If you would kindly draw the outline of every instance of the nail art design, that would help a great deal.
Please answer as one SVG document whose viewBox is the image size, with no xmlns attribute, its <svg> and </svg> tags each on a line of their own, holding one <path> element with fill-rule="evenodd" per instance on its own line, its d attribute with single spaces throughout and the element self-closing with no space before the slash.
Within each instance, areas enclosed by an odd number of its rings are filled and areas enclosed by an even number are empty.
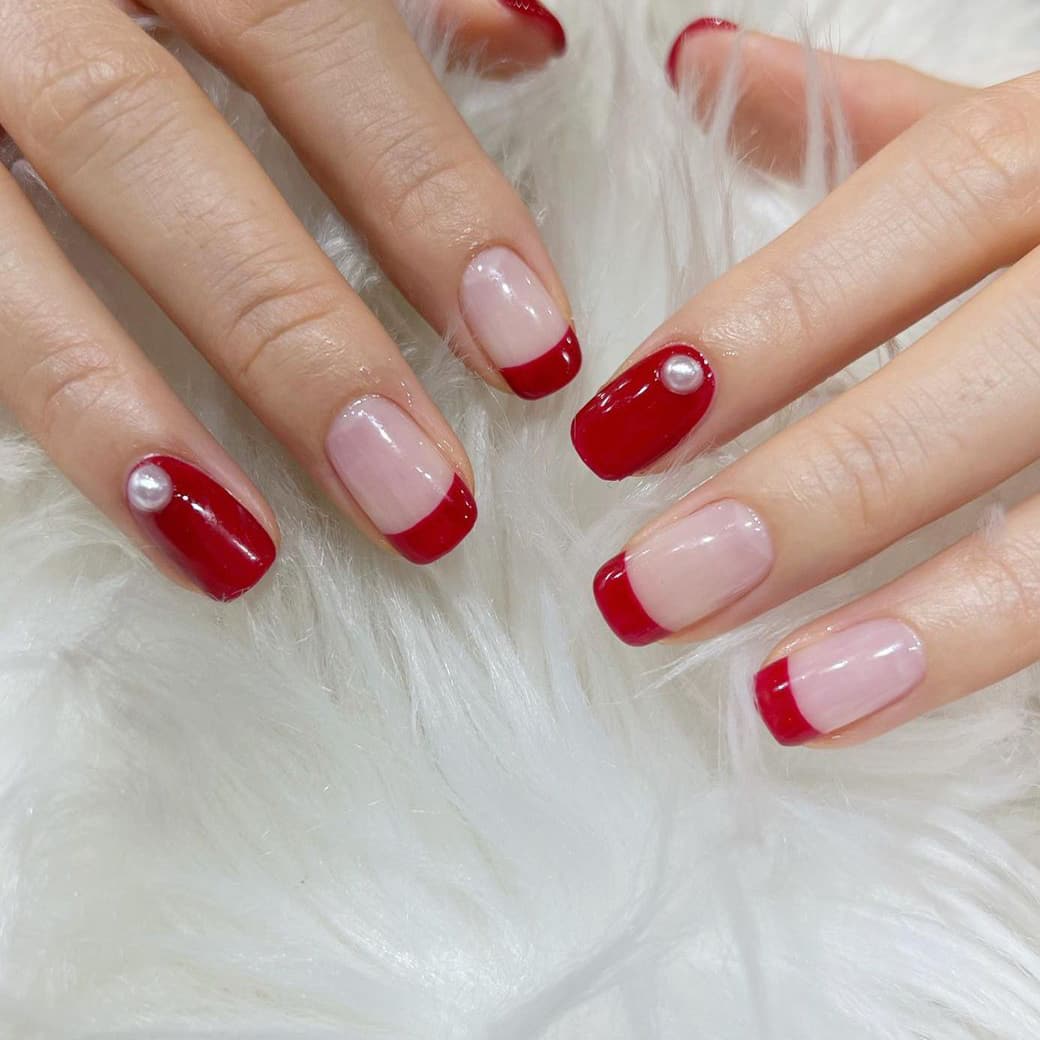
<svg viewBox="0 0 1040 1040">
<path fill-rule="evenodd" d="M 734 32 L 739 31 L 739 26 L 731 21 L 725 19 L 713 17 L 706 17 L 694 21 L 684 28 L 676 38 L 669 53 L 666 66 L 669 81 L 674 88 L 678 85 L 678 64 L 682 49 L 687 40 L 693 36 L 704 32 L 715 31 L 725 31 Z"/>
<path fill-rule="evenodd" d="M 594 594 L 603 616 L 617 636 L 629 645 L 642 646 L 687 628 L 740 599 L 763 581 L 773 566 L 774 554 L 769 534 L 759 516 L 738 501 L 726 500 L 708 506 L 651 534 L 631 550 L 612 559 L 598 573 L 594 583 Z"/>
<path fill-rule="evenodd" d="M 527 264 L 513 251 L 504 247 L 493 247 L 476 256 L 464 273 L 460 293 L 461 309 L 470 331 L 517 395 L 526 399 L 537 399 L 558 391 L 575 377 L 581 366 L 581 350 L 574 331 L 560 313 L 552 298 Z"/>
<path fill-rule="evenodd" d="M 676 447 L 704 418 L 715 395 L 715 376 L 704 357 L 695 348 L 681 344 L 666 347 L 634 364 L 603 389 L 579 411 L 572 424 L 571 436 L 576 450 L 588 467 L 604 480 L 618 480 L 644 469 Z"/>
<path fill-rule="evenodd" d="M 132 515 L 154 544 L 160 548 L 208 595 L 223 602 L 233 600 L 257 584 L 274 562 L 276 549 L 272 538 L 258 520 L 220 484 L 192 464 L 170 456 L 152 455 L 139 462 L 126 479 L 126 500 Z"/>
<path fill-rule="evenodd" d="M 917 634 L 902 622 L 885 619 L 866 622 L 827 636 L 765 667 L 755 678 L 755 699 L 761 718 L 779 743 L 789 746 L 802 744 L 845 728 L 877 712 L 910 694 L 926 676 L 925 650 Z"/>
<path fill-rule="evenodd" d="M 398 552 L 413 563 L 430 564 L 454 549 L 473 528 L 478 512 L 471 492 L 445 457 L 407 413 L 386 398 L 370 396 L 351 403 L 333 422 L 326 439 L 326 453 L 339 478 L 364 512 Z"/>
<path fill-rule="evenodd" d="M 521 15 L 537 21 L 550 36 L 554 50 L 561 55 L 566 49 L 566 37 L 564 29 L 557 18 L 537 0 L 499 0 L 503 5 Z"/>
</svg>

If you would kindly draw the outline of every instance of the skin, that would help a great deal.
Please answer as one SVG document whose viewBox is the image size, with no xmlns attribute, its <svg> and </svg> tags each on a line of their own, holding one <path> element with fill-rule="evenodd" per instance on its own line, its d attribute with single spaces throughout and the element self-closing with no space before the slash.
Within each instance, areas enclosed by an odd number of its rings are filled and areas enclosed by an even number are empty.
<svg viewBox="0 0 1040 1040">
<path fill-rule="evenodd" d="M 1040 400 L 1040 252 L 1040 148 L 1031 129 L 1040 119 L 1040 75 L 978 91 L 936 80 L 892 63 L 859 61 L 827 55 L 821 58 L 827 80 L 848 114 L 850 138 L 863 167 L 793 228 L 700 293 L 656 331 L 623 367 L 675 340 L 698 344 L 714 368 L 720 389 L 708 418 L 658 469 L 729 440 L 994 272 L 1008 269 L 930 333 L 867 380 L 763 444 L 679 501 L 629 540 L 634 548 L 652 531 L 718 500 L 735 499 L 755 509 L 771 533 L 777 561 L 765 581 L 741 600 L 677 636 L 679 641 L 701 640 L 728 630 L 864 561 L 901 538 L 987 492 L 1040 457 L 1036 417 Z M 771 662 L 828 634 L 864 621 L 889 618 L 905 622 L 924 643 L 928 675 L 909 697 L 817 744 L 835 747 L 860 742 L 1017 672 L 1040 658 L 1040 497 L 1013 508 L 1000 529 L 971 536 L 890 584 L 792 634 L 767 658 Z M 679 57 L 679 82 L 701 87 L 691 102 L 704 118 L 738 48 L 741 56 L 741 100 L 737 107 L 732 141 L 754 164 L 771 171 L 798 173 L 806 138 L 806 52 L 795 44 L 756 34 L 709 32 L 690 37 Z"/>
<path fill-rule="evenodd" d="M 536 272 L 564 315 L 568 301 L 527 209 L 483 151 L 441 89 L 392 4 L 377 0 L 153 0 L 144 5 L 108 0 L 0 0 L 0 123 L 73 215 L 122 262 L 339 507 L 376 541 L 383 541 L 332 471 L 323 446 L 330 421 L 347 402 L 368 394 L 382 395 L 405 409 L 471 487 L 474 475 L 465 451 L 383 328 L 307 233 L 247 149 L 176 60 L 127 16 L 148 8 L 256 96 L 330 198 L 366 240 L 384 271 L 422 315 L 487 383 L 507 389 L 481 348 L 466 334 L 458 304 L 459 282 L 471 258 L 489 245 L 509 245 Z M 75 484 L 136 542 L 142 539 L 123 499 L 126 475 L 143 454 L 175 453 L 216 477 L 278 538 L 274 514 L 250 481 L 174 395 L 61 254 L 8 173 L 0 168 L 0 398 Z M 458 29 L 457 57 L 472 55 L 499 73 L 537 67 L 553 57 L 550 41 L 533 20 L 512 15 L 495 0 L 447 0 L 438 16 Z M 175 580 L 183 579 L 155 554 L 155 563 Z"/>
</svg>

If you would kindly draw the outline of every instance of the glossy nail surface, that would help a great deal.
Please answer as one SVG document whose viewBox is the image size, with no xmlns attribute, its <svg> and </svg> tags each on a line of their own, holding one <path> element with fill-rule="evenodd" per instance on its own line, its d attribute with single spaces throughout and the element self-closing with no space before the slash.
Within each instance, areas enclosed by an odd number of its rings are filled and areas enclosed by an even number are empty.
<svg viewBox="0 0 1040 1040">
<path fill-rule="evenodd" d="M 565 32 L 559 20 L 537 0 L 499 0 L 503 5 L 516 13 L 537 23 L 541 29 L 549 35 L 553 48 L 558 54 L 562 54 L 566 48 L 566 37 Z"/>
<path fill-rule="evenodd" d="M 737 501 L 725 500 L 706 507 L 689 516 L 656 531 L 632 549 L 608 562 L 597 575 L 593 590 L 600 609 L 615 634 L 631 645 L 644 645 L 697 623 L 737 600 L 761 583 L 771 570 L 774 558 L 771 541 L 762 520 L 751 510 Z"/>
<path fill-rule="evenodd" d="M 189 578 L 211 597 L 223 601 L 233 600 L 256 585 L 274 562 L 276 549 L 272 538 L 258 520 L 219 483 L 194 465 L 172 456 L 152 455 L 138 463 L 128 476 L 126 487 L 126 501 L 132 515 L 153 544 L 162 550 Z"/>
<path fill-rule="evenodd" d="M 902 622 L 886 619 L 870 621 L 829 635 L 765 667 L 755 678 L 756 705 L 764 721 L 778 742 L 787 745 L 802 744 L 856 723 L 910 694 L 924 678 L 926 671 L 925 651 L 919 637 Z"/>
<path fill-rule="evenodd" d="M 492 247 L 478 255 L 464 272 L 460 294 L 461 310 L 471 333 L 517 395 L 526 399 L 541 398 L 559 390 L 574 378 L 581 366 L 581 353 L 577 338 L 546 289 L 526 263 L 513 251 L 504 247 Z"/>
<path fill-rule="evenodd" d="M 618 480 L 644 469 L 678 446 L 707 413 L 715 394 L 715 376 L 703 355 L 693 347 L 679 344 L 666 347 L 637 362 L 605 387 L 581 409 L 573 421 L 571 433 L 575 449 L 589 468 L 603 479 Z"/>
<path fill-rule="evenodd" d="M 676 38 L 667 58 L 666 68 L 669 80 L 673 87 L 677 85 L 678 79 L 678 64 L 683 46 L 691 37 L 705 32 L 720 31 L 734 32 L 739 30 L 738 25 L 725 19 L 710 17 L 704 17 L 696 20 L 685 27 Z"/>
<path fill-rule="evenodd" d="M 476 507 L 471 492 L 448 461 L 409 415 L 387 398 L 372 396 L 359 399 L 343 410 L 334 421 L 326 438 L 326 451 L 331 464 L 353 498 L 395 549 L 411 562 L 430 564 L 456 547 L 476 523 Z"/>
</svg>

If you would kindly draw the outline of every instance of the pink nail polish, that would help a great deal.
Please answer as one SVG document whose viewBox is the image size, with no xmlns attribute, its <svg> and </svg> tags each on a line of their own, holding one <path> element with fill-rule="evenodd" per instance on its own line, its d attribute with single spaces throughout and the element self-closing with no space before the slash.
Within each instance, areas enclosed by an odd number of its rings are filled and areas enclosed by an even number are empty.
<svg viewBox="0 0 1040 1040">
<path fill-rule="evenodd" d="M 558 54 L 562 54 L 566 49 L 566 37 L 564 29 L 557 18 L 537 0 L 499 0 L 504 6 L 527 18 L 541 27 L 550 37 L 554 51 Z"/>
<path fill-rule="evenodd" d="M 866 622 L 827 636 L 765 667 L 755 678 L 756 705 L 765 723 L 780 744 L 799 745 L 854 724 L 905 697 L 919 685 L 926 673 L 925 649 L 918 636 L 903 622 L 887 619 Z"/>
<path fill-rule="evenodd" d="M 708 617 L 747 594 L 764 580 L 773 566 L 774 555 L 770 537 L 761 519 L 751 510 L 737 501 L 725 500 L 706 507 L 655 532 L 632 549 L 608 562 L 597 574 L 594 589 L 598 606 L 616 635 L 631 645 L 644 645 L 684 629 Z"/>
<path fill-rule="evenodd" d="M 417 564 L 429 564 L 452 550 L 469 533 L 476 521 L 476 507 L 471 492 L 455 470 L 410 416 L 394 403 L 382 397 L 372 396 L 353 401 L 334 421 L 326 438 L 326 451 L 333 468 L 366 515 L 404 557 Z"/>
<path fill-rule="evenodd" d="M 729 20 L 713 17 L 707 17 L 698 19 L 686 26 L 676 38 L 670 50 L 666 65 L 668 79 L 672 86 L 676 88 L 678 81 L 678 64 L 682 49 L 685 43 L 693 36 L 701 33 L 713 31 L 725 31 L 734 32 L 739 30 L 739 26 Z"/>
<path fill-rule="evenodd" d="M 559 390 L 574 378 L 581 366 L 581 351 L 575 334 L 536 275 L 516 253 L 506 247 L 492 247 L 479 254 L 471 263 L 463 275 L 460 298 L 462 312 L 470 331 L 517 395 L 526 399 L 541 398 Z"/>
</svg>

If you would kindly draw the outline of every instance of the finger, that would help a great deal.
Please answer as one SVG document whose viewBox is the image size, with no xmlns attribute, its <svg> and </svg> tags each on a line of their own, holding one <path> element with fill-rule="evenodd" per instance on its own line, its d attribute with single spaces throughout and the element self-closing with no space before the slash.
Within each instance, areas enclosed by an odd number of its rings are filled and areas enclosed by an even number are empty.
<svg viewBox="0 0 1040 1040">
<path fill-rule="evenodd" d="M 731 142 L 734 150 L 760 168 L 787 176 L 797 176 L 802 169 L 817 107 L 840 111 L 855 162 L 864 162 L 936 107 L 956 102 L 975 92 L 971 88 L 944 81 L 895 62 L 857 59 L 809 49 L 797 43 L 758 33 L 737 33 L 737 25 L 716 19 L 700 19 L 679 33 L 668 58 L 667 71 L 674 86 L 693 89 L 698 117 L 710 119 L 722 90 L 731 83 L 736 94 L 732 115 Z M 836 127 L 823 127 L 833 151 Z"/>
<path fill-rule="evenodd" d="M 994 487 L 1039 457 L 1040 373 L 1035 290 L 1040 274 L 1040 251 L 1028 257 L 918 343 L 866 381 L 763 444 L 690 495 L 634 539 L 598 576 L 595 592 L 608 621 L 621 637 L 638 645 L 681 632 L 683 639 L 703 638 L 731 628 L 859 564 L 901 538 Z"/>
<path fill-rule="evenodd" d="M 418 562 L 428 562 L 462 540 L 475 519 L 467 460 L 456 439 L 384 331 L 295 218 L 248 151 L 177 62 L 106 1 L 36 5 L 0 0 L 0 19 L 10 31 L 0 35 L 0 119 L 66 206 L 128 267 L 228 381 L 294 453 L 337 504 L 370 533 Z"/>
<path fill-rule="evenodd" d="M 1040 660 L 1040 499 L 1033 498 L 1012 512 L 997 529 L 975 534 L 871 595 L 813 623 L 783 642 L 755 678 L 756 704 L 774 738 L 786 745 L 814 742 L 821 746 L 844 746 L 873 738 L 925 713 L 980 690 Z"/>
<path fill-rule="evenodd" d="M 566 51 L 566 34 L 559 20 L 537 0 L 446 0 L 437 5 L 436 15 L 442 31 L 451 35 L 454 51 L 459 60 L 476 63 L 478 68 L 487 75 L 505 77 L 541 67 Z"/>
<path fill-rule="evenodd" d="M 886 148 L 787 233 L 706 288 L 648 338 L 616 377 L 577 414 L 572 431 L 576 449 L 593 471 L 606 479 L 618 479 L 651 467 L 661 467 L 732 439 L 1003 266 L 1016 262 L 1040 240 L 1040 207 L 1036 207 L 1040 146 L 1031 128 L 1040 114 L 1040 78 L 1032 76 L 991 89 L 927 116 Z M 685 380 L 666 382 L 665 364 L 686 372 Z"/>
<path fill-rule="evenodd" d="M 64 473 L 116 524 L 143 547 L 162 570 L 179 581 L 192 584 L 218 600 L 232 600 L 254 586 L 275 561 L 277 530 L 272 513 L 258 492 L 200 424 L 192 417 L 71 267 L 8 172 L 0 166 L 0 225 L 4 230 L 0 258 L 0 402 L 41 443 Z"/>
<path fill-rule="evenodd" d="M 529 212 L 479 145 L 441 88 L 393 5 L 383 0 L 228 0 L 216 6 L 208 0 L 153 0 L 153 7 L 256 96 L 349 222 L 362 233 L 385 272 L 438 332 L 452 338 L 459 353 L 490 381 L 530 399 L 556 392 L 574 377 L 580 365 L 580 350 L 570 325 L 569 305 Z"/>
</svg>

